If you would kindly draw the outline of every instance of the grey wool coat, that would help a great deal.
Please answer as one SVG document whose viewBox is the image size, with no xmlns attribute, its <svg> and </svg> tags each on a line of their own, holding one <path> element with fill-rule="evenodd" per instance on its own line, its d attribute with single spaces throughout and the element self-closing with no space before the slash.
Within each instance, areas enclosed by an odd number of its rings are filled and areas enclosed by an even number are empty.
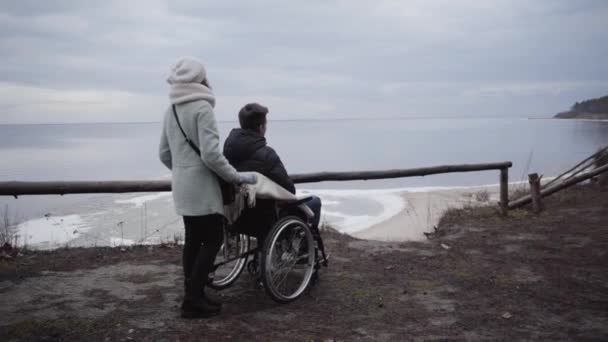
<svg viewBox="0 0 608 342">
<path fill-rule="evenodd" d="M 217 175 L 230 183 L 238 183 L 239 175 L 226 159 L 221 152 L 218 130 L 212 106 L 205 100 L 196 100 L 176 105 L 177 115 L 186 134 L 199 148 L 201 152 L 201 157 L 188 145 L 175 120 L 171 106 L 166 110 L 159 148 L 159 156 L 162 163 L 172 171 L 172 190 L 176 214 L 184 216 L 200 216 L 214 214 L 224 215 L 223 201 Z"/>
</svg>

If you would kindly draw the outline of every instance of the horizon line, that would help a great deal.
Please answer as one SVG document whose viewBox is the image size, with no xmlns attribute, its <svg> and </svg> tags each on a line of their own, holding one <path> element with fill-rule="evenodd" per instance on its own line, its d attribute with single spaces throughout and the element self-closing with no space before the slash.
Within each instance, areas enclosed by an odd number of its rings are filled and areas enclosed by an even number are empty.
<svg viewBox="0 0 608 342">
<path fill-rule="evenodd" d="M 404 116 L 400 117 L 347 117 L 325 118 L 305 118 L 283 119 L 273 119 L 268 121 L 273 122 L 291 122 L 314 121 L 320 122 L 325 121 L 358 121 L 381 120 L 410 120 L 433 119 L 551 119 L 554 117 L 548 116 L 528 116 L 515 117 L 499 116 Z M 28 123 L 0 123 L 0 126 L 19 125 L 84 125 L 107 124 L 155 124 L 163 122 L 159 120 L 160 121 L 110 121 L 88 122 L 50 122 Z M 238 120 L 217 120 L 218 123 L 238 123 Z"/>
</svg>

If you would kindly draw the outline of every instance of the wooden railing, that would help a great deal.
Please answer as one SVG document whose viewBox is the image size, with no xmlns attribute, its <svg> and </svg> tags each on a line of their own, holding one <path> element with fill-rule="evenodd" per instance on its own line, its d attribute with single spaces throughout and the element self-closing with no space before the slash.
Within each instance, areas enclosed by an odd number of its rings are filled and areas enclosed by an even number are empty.
<svg viewBox="0 0 608 342">
<path fill-rule="evenodd" d="M 565 189 L 581 182 L 597 176 L 605 172 L 608 172 L 608 164 L 603 166 L 596 168 L 590 171 L 576 176 L 563 181 L 563 182 L 553 184 L 539 191 L 538 197 L 546 197 L 564 189 Z M 526 195 L 509 203 L 508 209 L 516 209 L 528 204 L 533 201 L 532 195 Z"/>
<path fill-rule="evenodd" d="M 505 215 L 508 209 L 508 169 L 512 166 L 512 162 L 501 162 L 499 163 L 448 165 L 410 169 L 401 169 L 374 171 L 346 172 L 329 172 L 294 174 L 290 176 L 294 183 L 308 183 L 328 181 L 343 181 L 384 179 L 432 175 L 436 174 L 496 170 L 500 170 L 500 208 Z M 0 182 L 0 196 L 45 195 L 58 195 L 92 193 L 119 193 L 171 191 L 171 182 L 167 180 L 155 180 L 151 181 L 60 181 L 38 182 L 22 182 L 18 181 Z"/>
</svg>

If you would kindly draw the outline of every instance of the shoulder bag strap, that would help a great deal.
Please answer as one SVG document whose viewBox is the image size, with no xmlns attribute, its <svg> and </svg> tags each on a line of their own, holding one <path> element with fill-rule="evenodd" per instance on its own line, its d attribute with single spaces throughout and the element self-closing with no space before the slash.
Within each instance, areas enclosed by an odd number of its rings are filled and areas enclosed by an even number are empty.
<svg viewBox="0 0 608 342">
<path fill-rule="evenodd" d="M 182 127 L 176 112 L 176 108 L 175 105 L 172 105 L 173 113 L 178 126 L 184 137 L 189 146 L 200 156 L 201 154 L 200 150 L 188 137 Z"/>
<path fill-rule="evenodd" d="M 225 181 L 220 177 L 216 174 L 219 183 L 222 196 L 223 204 L 228 205 L 234 202 L 235 198 L 235 186 Z M 178 117 L 176 111 L 175 105 L 172 106 L 174 116 L 178 126 L 184 137 L 189 146 L 195 151 L 197 155 L 201 156 L 200 150 L 188 137 L 182 127 Z"/>
</svg>

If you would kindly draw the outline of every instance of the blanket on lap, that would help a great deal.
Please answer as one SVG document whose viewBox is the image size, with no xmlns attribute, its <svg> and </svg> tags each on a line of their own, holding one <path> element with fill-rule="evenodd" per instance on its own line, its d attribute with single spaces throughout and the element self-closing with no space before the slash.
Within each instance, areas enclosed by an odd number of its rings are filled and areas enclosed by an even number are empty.
<svg viewBox="0 0 608 342">
<path fill-rule="evenodd" d="M 229 224 L 233 224 L 239 217 L 246 205 L 250 208 L 255 208 L 256 198 L 263 199 L 272 199 L 281 201 L 295 201 L 299 198 L 260 173 L 254 172 L 257 177 L 257 182 L 254 184 L 246 184 L 242 185 L 236 195 L 233 203 L 224 207 L 224 212 Z"/>
</svg>

